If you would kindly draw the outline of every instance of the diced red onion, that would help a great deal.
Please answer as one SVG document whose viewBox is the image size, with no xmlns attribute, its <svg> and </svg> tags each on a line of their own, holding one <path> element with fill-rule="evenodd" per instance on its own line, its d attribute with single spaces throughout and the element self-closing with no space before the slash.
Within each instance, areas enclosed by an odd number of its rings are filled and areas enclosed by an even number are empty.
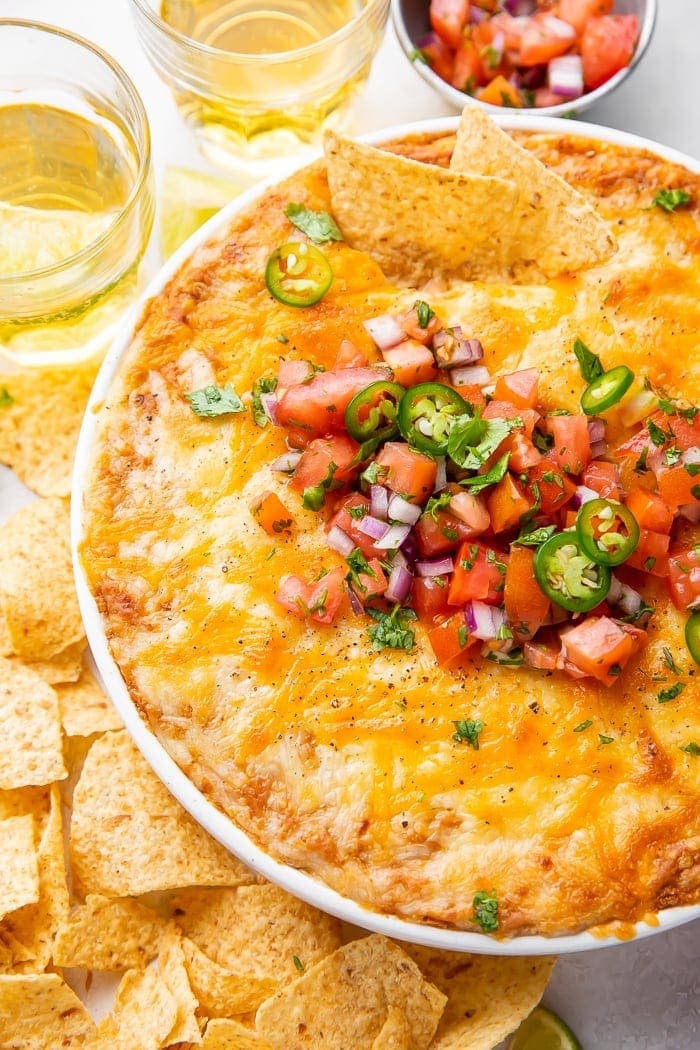
<svg viewBox="0 0 700 1050">
<path fill-rule="evenodd" d="M 388 506 L 388 513 L 387 517 L 392 521 L 410 525 L 414 525 L 420 517 L 422 512 L 421 507 L 411 503 L 406 500 L 398 494 L 394 494 L 389 501 Z"/>
<path fill-rule="evenodd" d="M 694 503 L 680 506 L 678 509 L 678 514 L 690 522 L 694 524 L 700 523 L 700 501 Z"/>
<path fill-rule="evenodd" d="M 486 531 L 490 524 L 490 514 L 485 504 L 479 496 L 465 491 L 455 493 L 450 501 L 450 513 L 470 529 L 473 535 L 477 535 Z"/>
<path fill-rule="evenodd" d="M 434 484 L 433 492 L 439 492 L 447 483 L 446 461 L 446 457 L 442 456 L 438 456 L 436 459 L 436 464 L 437 468 L 435 486 Z"/>
<path fill-rule="evenodd" d="M 700 446 L 692 446 L 683 453 L 681 460 L 684 465 L 694 465 L 700 463 Z"/>
<path fill-rule="evenodd" d="M 506 618 L 503 610 L 480 601 L 473 600 L 465 607 L 465 618 L 470 633 L 475 637 L 484 641 L 491 641 L 496 639 L 500 627 L 504 626 Z"/>
<path fill-rule="evenodd" d="M 276 472 L 286 473 L 290 474 L 295 470 L 302 456 L 302 452 L 290 452 L 280 455 L 271 465 L 270 469 Z"/>
<path fill-rule="evenodd" d="M 569 23 L 553 15 L 542 15 L 542 27 L 545 33 L 556 37 L 563 40 L 569 40 L 574 41 L 576 34 L 574 27 Z"/>
<path fill-rule="evenodd" d="M 407 598 L 411 588 L 413 578 L 411 573 L 404 566 L 395 564 L 392 568 L 384 596 L 388 601 L 401 603 Z"/>
<path fill-rule="evenodd" d="M 370 490 L 370 514 L 375 518 L 386 521 L 387 517 L 389 498 L 388 490 L 379 485 L 373 484 Z"/>
<path fill-rule="evenodd" d="M 416 539 L 413 531 L 410 531 L 408 535 L 400 547 L 400 552 L 405 558 L 409 565 L 414 563 L 418 555 L 418 548 Z"/>
<path fill-rule="evenodd" d="M 521 16 L 530 15 L 535 11 L 536 5 L 535 0 L 504 0 L 503 6 L 508 13 L 516 17 Z"/>
<path fill-rule="evenodd" d="M 580 55 L 567 55 L 551 58 L 548 67 L 548 83 L 551 91 L 564 99 L 573 99 L 581 96 L 584 90 L 583 69 L 582 59 Z"/>
<path fill-rule="evenodd" d="M 643 600 L 641 595 L 628 585 L 622 582 L 621 587 L 622 593 L 617 603 L 627 616 L 633 616 L 638 612 L 642 605 Z"/>
<path fill-rule="evenodd" d="M 393 567 L 401 566 L 405 568 L 409 568 L 409 563 L 403 553 L 401 549 L 399 549 L 393 554 L 391 563 Z"/>
<path fill-rule="evenodd" d="M 612 574 L 610 586 L 606 599 L 611 605 L 616 605 L 622 596 L 622 583 Z"/>
<path fill-rule="evenodd" d="M 272 393 L 264 393 L 260 395 L 260 400 L 265 414 L 273 425 L 277 425 L 277 418 L 276 413 L 279 400 L 276 394 Z"/>
<path fill-rule="evenodd" d="M 605 421 L 598 417 L 593 417 L 588 420 L 587 426 L 590 442 L 594 443 L 605 440 L 607 426 Z"/>
<path fill-rule="evenodd" d="M 494 68 L 501 63 L 503 56 L 505 41 L 504 32 L 500 31 L 495 34 L 491 43 L 490 48 L 493 52 L 493 56 L 489 56 L 489 64 L 493 66 Z"/>
<path fill-rule="evenodd" d="M 547 76 L 548 67 L 544 64 L 540 64 L 520 70 L 519 74 L 520 86 L 525 89 L 532 90 L 542 87 L 545 83 Z"/>
<path fill-rule="evenodd" d="M 488 370 L 485 366 L 477 365 L 470 365 L 457 368 L 451 371 L 451 381 L 456 385 L 469 385 L 484 386 L 492 381 L 492 377 Z"/>
<path fill-rule="evenodd" d="M 591 444 L 590 448 L 591 458 L 595 459 L 606 455 L 609 450 L 609 447 L 607 441 L 603 440 Z"/>
<path fill-rule="evenodd" d="M 490 13 L 471 4 L 469 12 L 469 22 L 472 24 L 479 24 L 490 17 Z"/>
<path fill-rule="evenodd" d="M 351 607 L 354 613 L 359 616 L 364 616 L 364 608 L 358 597 L 352 587 L 348 583 L 347 588 L 348 597 Z"/>
<path fill-rule="evenodd" d="M 658 408 L 658 397 L 653 391 L 644 389 L 626 397 L 620 405 L 619 413 L 622 424 L 627 427 L 632 426 L 644 419 Z"/>
<path fill-rule="evenodd" d="M 365 515 L 359 522 L 357 526 L 358 531 L 375 541 L 382 539 L 387 534 L 389 527 L 386 522 L 380 520 L 370 515 Z"/>
<path fill-rule="evenodd" d="M 411 531 L 411 526 L 402 524 L 400 525 L 393 525 L 388 528 L 383 536 L 375 541 L 375 547 L 380 550 L 392 550 L 400 548 Z"/>
<path fill-rule="evenodd" d="M 384 314 L 363 322 L 365 329 L 380 350 L 390 349 L 406 339 L 406 335 L 394 317 L 389 314 Z"/>
<path fill-rule="evenodd" d="M 428 578 L 446 575 L 454 571 L 454 561 L 450 556 L 438 559 L 419 561 L 415 562 L 415 569 L 418 575 L 422 577 Z"/>
<path fill-rule="evenodd" d="M 572 499 L 572 507 L 576 509 L 593 500 L 599 498 L 600 494 L 596 491 L 584 485 L 578 485 Z"/>
<path fill-rule="evenodd" d="M 460 366 L 473 364 L 483 359 L 483 348 L 481 342 L 476 338 L 467 339 L 463 337 L 461 326 L 455 326 L 450 329 L 442 329 L 435 334 L 432 341 L 432 345 L 439 365 L 446 369 L 453 369 Z"/>
<path fill-rule="evenodd" d="M 327 542 L 330 547 L 346 558 L 354 550 L 356 545 L 352 539 L 338 526 L 334 525 L 330 530 L 327 537 Z"/>
</svg>

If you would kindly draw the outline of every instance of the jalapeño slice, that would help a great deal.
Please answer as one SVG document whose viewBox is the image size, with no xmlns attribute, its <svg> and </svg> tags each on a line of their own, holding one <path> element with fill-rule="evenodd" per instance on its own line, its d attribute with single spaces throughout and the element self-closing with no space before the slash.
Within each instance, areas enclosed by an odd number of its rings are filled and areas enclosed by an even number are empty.
<svg viewBox="0 0 700 1050">
<path fill-rule="evenodd" d="M 581 396 L 581 407 L 586 415 L 594 415 L 607 410 L 618 403 L 633 383 L 634 376 L 631 370 L 626 366 L 620 365 L 604 373 L 590 383 Z"/>
<path fill-rule="evenodd" d="M 572 612 L 586 612 L 598 605 L 607 596 L 611 583 L 611 572 L 607 566 L 596 563 L 582 550 L 576 532 L 562 532 L 554 535 L 539 547 L 535 556 L 534 568 L 537 582 L 544 594 L 557 605 Z"/>
<path fill-rule="evenodd" d="M 325 255 L 317 248 L 305 242 L 289 242 L 276 249 L 268 260 L 265 273 L 266 285 L 271 294 L 281 303 L 295 307 L 306 307 L 317 303 L 328 290 L 333 280 L 333 272 Z"/>
<path fill-rule="evenodd" d="M 700 611 L 695 611 L 690 616 L 685 627 L 685 637 L 686 645 L 691 656 L 695 663 L 700 665 Z"/>
<path fill-rule="evenodd" d="M 432 456 L 445 455 L 447 451 L 448 437 L 453 423 L 459 416 L 472 414 L 471 409 L 462 397 L 453 388 L 437 383 L 422 383 L 410 388 L 404 395 L 399 406 L 398 423 L 401 433 L 408 443 L 417 450 Z"/>
<path fill-rule="evenodd" d="M 405 392 L 405 388 L 395 382 L 380 380 L 368 386 L 352 398 L 345 411 L 345 424 L 350 436 L 360 443 L 370 440 L 385 441 L 397 435 L 399 431 L 397 416 L 399 404 Z"/>
<path fill-rule="evenodd" d="M 576 522 L 576 533 L 582 550 L 599 565 L 616 566 L 622 564 L 637 548 L 640 537 L 639 525 L 630 510 L 622 504 L 600 498 L 589 501 L 579 510 Z"/>
</svg>

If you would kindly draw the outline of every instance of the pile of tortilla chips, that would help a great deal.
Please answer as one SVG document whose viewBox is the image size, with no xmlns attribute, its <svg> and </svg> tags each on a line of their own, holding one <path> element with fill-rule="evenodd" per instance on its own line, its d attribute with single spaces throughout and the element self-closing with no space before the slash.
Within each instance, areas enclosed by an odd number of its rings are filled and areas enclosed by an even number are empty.
<svg viewBox="0 0 700 1050">
<path fill-rule="evenodd" d="M 95 370 L 89 365 L 70 370 L 46 369 L 0 376 L 0 458 L 40 497 L 0 525 L 0 980 L 0 1045 L 18 1050 L 54 1050 L 59 1047 L 117 1050 L 152 1050 L 173 1046 L 225 1050 L 488 1050 L 510 1033 L 540 1000 L 555 960 L 472 956 L 399 944 L 349 928 L 256 876 L 207 835 L 176 802 L 142 759 L 85 661 L 85 641 L 70 569 L 67 497 L 76 436 Z M 455 259 L 468 258 L 479 238 L 472 232 L 464 239 L 464 194 L 484 208 L 515 208 L 522 195 L 505 160 L 494 177 L 491 172 L 451 173 L 421 165 L 413 194 L 402 197 L 413 207 L 439 193 L 458 217 L 448 247 Z M 107 1016 L 93 1017 L 85 1005 L 91 984 L 107 989 L 112 980 L 113 1005 Z M 394 177 L 395 156 L 370 157 L 379 186 Z M 487 213 L 479 229 L 489 239 L 501 236 Z M 357 150 L 362 163 L 364 148 L 340 143 L 340 151 Z"/>
</svg>

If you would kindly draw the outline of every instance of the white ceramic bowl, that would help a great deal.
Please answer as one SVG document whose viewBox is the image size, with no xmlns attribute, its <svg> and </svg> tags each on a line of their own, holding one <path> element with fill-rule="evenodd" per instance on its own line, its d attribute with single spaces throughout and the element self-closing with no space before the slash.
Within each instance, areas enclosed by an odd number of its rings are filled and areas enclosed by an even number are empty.
<svg viewBox="0 0 700 1050">
<path fill-rule="evenodd" d="M 450 950 L 495 955 L 539 955 L 577 952 L 623 944 L 615 937 L 595 937 L 587 932 L 555 937 L 526 936 L 500 941 L 481 934 L 412 923 L 393 916 L 372 912 L 334 891 L 310 875 L 273 860 L 196 788 L 178 767 L 141 718 L 108 647 L 104 627 L 77 554 L 83 531 L 83 491 L 90 467 L 97 424 L 97 410 L 105 398 L 124 353 L 131 341 L 135 322 L 146 300 L 158 294 L 199 245 L 265 192 L 276 180 L 269 180 L 238 197 L 196 232 L 172 257 L 152 281 L 126 319 L 99 372 L 84 419 L 77 448 L 72 495 L 72 544 L 78 597 L 90 647 L 102 679 L 133 740 L 160 779 L 197 822 L 248 866 L 303 900 L 350 923 L 398 939 Z M 499 118 L 502 127 L 581 136 L 627 146 L 646 148 L 700 173 L 700 164 L 685 155 L 630 134 L 589 124 L 577 124 L 549 118 Z M 388 128 L 365 137 L 365 141 L 376 144 L 416 132 L 449 132 L 455 130 L 458 118 L 447 118 Z M 658 925 L 637 924 L 636 937 L 646 937 L 700 917 L 700 905 L 667 909 L 658 914 Z"/>
<path fill-rule="evenodd" d="M 428 0 L 392 0 L 392 19 L 400 45 L 408 61 L 412 62 L 418 74 L 455 108 L 461 110 L 465 104 L 472 104 L 485 110 L 493 116 L 503 112 L 503 107 L 494 106 L 468 95 L 444 80 L 425 63 L 414 61 L 411 57 L 416 50 L 421 39 L 430 28 L 428 13 Z M 559 105 L 537 108 L 528 107 L 512 110 L 510 115 L 522 119 L 529 119 L 531 115 L 560 116 L 578 114 L 604 98 L 624 82 L 644 55 L 651 41 L 657 14 L 657 0 L 616 0 L 615 13 L 636 15 L 639 21 L 639 38 L 631 63 L 597 88 L 571 100 L 563 100 Z"/>
</svg>

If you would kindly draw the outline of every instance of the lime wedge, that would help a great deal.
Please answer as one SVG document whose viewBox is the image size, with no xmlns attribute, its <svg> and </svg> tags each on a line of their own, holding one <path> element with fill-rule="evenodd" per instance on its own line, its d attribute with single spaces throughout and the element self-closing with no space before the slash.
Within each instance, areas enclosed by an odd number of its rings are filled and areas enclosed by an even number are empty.
<svg viewBox="0 0 700 1050">
<path fill-rule="evenodd" d="M 508 1045 L 508 1050 L 582 1050 L 581 1045 L 576 1037 L 564 1022 L 553 1012 L 543 1007 L 537 1007 L 525 1020 L 514 1035 Z"/>
<path fill-rule="evenodd" d="M 190 169 L 171 167 L 165 169 L 161 188 L 160 211 L 160 239 L 162 256 L 166 259 L 196 230 L 227 203 L 241 192 L 242 187 L 225 179 Z"/>
<path fill-rule="evenodd" d="M 25 273 L 46 268 L 66 260 L 96 239 L 106 230 L 115 217 L 113 212 L 89 214 L 77 210 L 43 209 L 11 204 L 0 200 L 0 276 Z"/>
</svg>

